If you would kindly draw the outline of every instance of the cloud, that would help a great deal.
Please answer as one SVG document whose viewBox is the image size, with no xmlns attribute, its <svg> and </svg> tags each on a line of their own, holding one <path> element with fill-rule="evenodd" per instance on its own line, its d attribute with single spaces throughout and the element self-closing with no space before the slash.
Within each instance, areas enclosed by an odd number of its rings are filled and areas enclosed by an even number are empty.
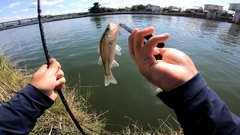
<svg viewBox="0 0 240 135">
<path fill-rule="evenodd" d="M 18 16 L 8 17 L 4 17 L 0 18 L 0 22 L 5 22 L 17 20 L 23 19 L 37 17 L 35 16 L 25 15 L 23 16 Z"/>
<path fill-rule="evenodd" d="M 16 3 L 12 3 L 6 8 L 12 8 L 19 5 L 21 3 L 19 2 L 14 2 Z"/>
<path fill-rule="evenodd" d="M 19 12 L 23 13 L 28 12 L 28 9 L 24 9 Z"/>
<path fill-rule="evenodd" d="M 42 6 L 50 6 L 55 5 L 62 2 L 64 0 L 51 0 L 50 2 L 46 0 L 42 0 L 42 2 L 41 0 Z"/>
<path fill-rule="evenodd" d="M 40 4 L 41 2 L 41 6 L 50 6 L 55 5 L 64 1 L 65 0 L 41 0 Z M 37 2 L 32 2 L 30 6 L 28 7 L 31 8 L 37 8 Z"/>
<path fill-rule="evenodd" d="M 16 14 L 16 12 L 14 11 L 11 13 Z"/>
<path fill-rule="evenodd" d="M 125 6 L 131 7 L 132 5 L 136 5 L 141 4 L 146 5 L 150 3 L 153 4 L 155 4 L 155 2 L 150 2 L 151 0 L 149 0 L 147 2 L 136 0 L 105 0 L 103 1 L 98 3 L 101 4 L 101 7 L 109 7 L 114 8 L 127 7 Z M 158 0 L 153 0 L 151 1 L 156 1 Z"/>
<path fill-rule="evenodd" d="M 37 2 L 35 2 L 31 3 L 32 4 L 28 7 L 31 8 L 37 8 Z"/>
<path fill-rule="evenodd" d="M 59 8 L 66 8 L 66 7 L 62 5 L 58 5 Z"/>
<path fill-rule="evenodd" d="M 0 17 L 0 22 L 5 22 L 14 20 L 12 19 L 14 18 L 7 17 L 2 17 L 1 19 Z"/>
<path fill-rule="evenodd" d="M 84 5 L 80 3 L 82 2 L 77 2 L 76 3 L 72 3 L 69 5 L 76 7 L 80 7 Z"/>
</svg>

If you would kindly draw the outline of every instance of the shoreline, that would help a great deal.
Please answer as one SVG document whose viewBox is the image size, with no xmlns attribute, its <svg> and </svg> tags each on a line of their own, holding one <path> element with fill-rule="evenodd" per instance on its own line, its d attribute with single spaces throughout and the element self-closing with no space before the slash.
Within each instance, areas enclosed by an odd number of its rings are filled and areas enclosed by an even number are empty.
<svg viewBox="0 0 240 135">
<path fill-rule="evenodd" d="M 44 18 L 43 19 L 43 23 L 51 22 L 55 21 L 59 21 L 63 20 L 79 18 L 95 16 L 113 15 L 130 14 L 146 14 L 157 15 L 174 16 L 186 17 L 204 19 L 217 21 L 231 23 L 237 24 L 231 21 L 233 20 L 226 19 L 222 20 L 223 19 L 207 19 L 205 15 L 200 15 L 188 13 L 161 13 L 143 12 L 107 12 L 105 13 L 84 13 L 86 14 L 78 13 L 74 13 L 76 14 L 72 16 L 68 14 L 66 15 L 62 15 L 52 16 Z M 5 22 L 0 23 L 1 26 L 2 24 L 2 27 L 0 27 L 0 31 L 11 29 L 15 28 L 22 27 L 30 25 L 38 24 L 37 17 L 35 18 L 31 18 L 27 19 L 17 20 L 13 21 Z M 31 22 L 25 23 L 19 23 L 24 20 L 27 20 Z M 9 22 L 9 25 L 4 26 L 4 24 L 8 24 Z M 14 24 L 15 22 L 15 26 Z"/>
</svg>

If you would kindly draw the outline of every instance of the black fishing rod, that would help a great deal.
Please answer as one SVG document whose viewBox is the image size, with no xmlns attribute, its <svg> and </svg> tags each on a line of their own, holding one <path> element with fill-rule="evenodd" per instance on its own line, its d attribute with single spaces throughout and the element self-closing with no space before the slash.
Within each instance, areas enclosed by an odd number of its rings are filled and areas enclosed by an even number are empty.
<svg viewBox="0 0 240 135">
<path fill-rule="evenodd" d="M 122 23 L 118 24 L 123 28 L 130 33 L 132 33 L 133 29 L 129 28 L 129 27 Z M 162 55 L 158 54 L 159 55 L 154 55 L 155 59 L 157 60 L 161 60 L 162 59 Z M 163 43 L 158 43 L 157 46 L 158 48 L 162 48 L 166 45 Z M 153 35 L 154 34 L 149 34 L 151 35 L 148 35 L 144 37 L 146 39 L 144 40 L 149 40 Z M 145 42 L 144 43 L 145 45 Z"/>
<path fill-rule="evenodd" d="M 50 65 L 50 55 L 49 55 L 47 47 L 45 38 L 44 34 L 44 30 L 43 28 L 41 15 L 40 0 L 38 0 L 37 11 L 38 15 L 38 19 L 40 32 L 43 48 L 44 52 L 47 62 L 48 68 Z M 86 135 L 82 128 L 74 116 L 68 105 L 62 92 L 61 89 L 57 89 L 57 91 L 62 101 L 62 102 L 64 105 L 71 118 L 75 124 L 77 128 L 78 128 L 82 135 Z"/>
</svg>

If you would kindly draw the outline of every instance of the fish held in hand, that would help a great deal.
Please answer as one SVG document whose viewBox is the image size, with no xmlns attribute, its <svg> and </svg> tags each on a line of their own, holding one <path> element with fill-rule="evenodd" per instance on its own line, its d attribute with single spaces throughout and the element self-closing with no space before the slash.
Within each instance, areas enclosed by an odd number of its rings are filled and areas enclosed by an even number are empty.
<svg viewBox="0 0 240 135">
<path fill-rule="evenodd" d="M 120 25 L 115 24 L 113 23 L 109 23 L 103 34 L 98 47 L 98 51 L 100 55 L 98 63 L 99 64 L 104 66 L 104 72 L 105 70 L 104 77 L 105 81 L 104 82 L 105 86 L 107 86 L 111 83 L 113 84 L 117 84 L 117 80 L 114 77 L 111 71 L 111 68 L 116 67 L 117 67 L 120 65 L 114 60 L 115 54 L 120 55 L 121 55 L 121 47 L 117 45 L 117 38 L 120 34 Z"/>
</svg>

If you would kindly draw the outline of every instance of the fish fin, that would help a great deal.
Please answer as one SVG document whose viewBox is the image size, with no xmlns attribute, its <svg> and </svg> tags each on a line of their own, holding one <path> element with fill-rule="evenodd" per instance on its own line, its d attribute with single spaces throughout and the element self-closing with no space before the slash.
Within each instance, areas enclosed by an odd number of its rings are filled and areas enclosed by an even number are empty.
<svg viewBox="0 0 240 135">
<path fill-rule="evenodd" d="M 117 84 L 117 82 L 113 75 L 112 74 L 109 76 L 104 76 L 105 78 L 105 83 L 104 81 L 106 87 L 107 86 L 111 83 L 113 84 Z"/>
<path fill-rule="evenodd" d="M 102 63 L 102 59 L 100 55 L 98 62 L 99 66 L 100 65 L 104 64 Z"/>
<path fill-rule="evenodd" d="M 111 65 L 110 68 L 119 67 L 119 64 L 114 60 Z"/>
<path fill-rule="evenodd" d="M 119 30 L 118 32 L 118 36 L 122 35 L 121 34 Z"/>
<path fill-rule="evenodd" d="M 156 90 L 157 93 L 164 91 L 162 89 L 158 87 Z"/>
<path fill-rule="evenodd" d="M 115 54 L 121 56 L 121 52 L 122 48 L 118 45 L 116 45 L 115 52 Z"/>
<path fill-rule="evenodd" d="M 100 43 L 98 46 L 97 52 L 98 50 L 99 55 L 100 53 Z"/>
</svg>

